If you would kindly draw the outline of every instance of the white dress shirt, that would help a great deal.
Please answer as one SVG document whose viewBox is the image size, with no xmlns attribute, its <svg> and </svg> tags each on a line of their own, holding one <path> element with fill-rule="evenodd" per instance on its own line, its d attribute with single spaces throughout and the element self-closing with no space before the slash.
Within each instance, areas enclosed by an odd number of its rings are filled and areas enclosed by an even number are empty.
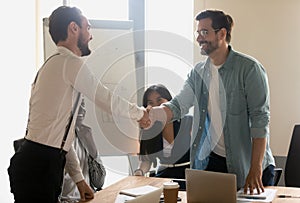
<svg viewBox="0 0 300 203">
<path fill-rule="evenodd" d="M 135 104 L 129 102 L 115 95 L 108 89 L 93 75 L 85 64 L 83 58 L 77 56 L 65 47 L 58 47 L 56 51 L 60 54 L 52 57 L 40 70 L 35 84 L 32 85 L 28 127 L 28 132 L 26 138 L 35 142 L 54 147 L 60 148 L 66 127 L 75 99 L 79 92 L 84 96 L 88 98 L 104 111 L 126 117 L 136 120 L 142 119 L 143 113 L 143 108 L 139 107 Z M 77 157 L 72 145 L 75 136 L 74 129 L 78 108 L 81 102 L 80 101 L 75 111 L 74 118 L 63 150 L 68 152 L 66 156 L 66 170 L 75 182 L 79 182 L 83 177 L 79 166 Z"/>
</svg>

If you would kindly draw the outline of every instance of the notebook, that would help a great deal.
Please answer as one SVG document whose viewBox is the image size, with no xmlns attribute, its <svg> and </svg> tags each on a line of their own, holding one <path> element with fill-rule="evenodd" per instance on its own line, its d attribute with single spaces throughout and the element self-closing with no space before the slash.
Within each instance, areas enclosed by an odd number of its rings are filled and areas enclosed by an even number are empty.
<svg viewBox="0 0 300 203">
<path fill-rule="evenodd" d="M 236 175 L 234 174 L 214 172 L 200 170 L 192 169 L 185 169 L 186 182 L 187 202 L 190 203 L 236 203 L 237 199 L 236 195 L 237 191 L 236 184 Z"/>
<path fill-rule="evenodd" d="M 155 190 L 154 190 L 151 192 L 139 196 L 134 199 L 130 200 L 127 200 L 126 203 L 159 203 L 160 201 L 160 197 L 162 193 L 163 189 L 164 188 L 159 188 Z"/>
<path fill-rule="evenodd" d="M 120 194 L 122 194 L 135 197 L 149 193 L 158 189 L 160 188 L 149 185 L 143 185 L 145 186 L 141 186 L 127 189 L 122 189 L 120 192 Z"/>
<path fill-rule="evenodd" d="M 247 194 L 244 194 L 244 188 L 241 188 L 237 193 L 237 198 L 238 202 L 245 202 L 246 200 L 249 201 L 269 202 L 272 202 L 276 195 L 277 190 L 272 188 L 264 188 L 264 192 L 261 192 L 259 195 L 256 189 L 255 188 L 252 195 L 249 194 L 249 188 Z"/>
</svg>

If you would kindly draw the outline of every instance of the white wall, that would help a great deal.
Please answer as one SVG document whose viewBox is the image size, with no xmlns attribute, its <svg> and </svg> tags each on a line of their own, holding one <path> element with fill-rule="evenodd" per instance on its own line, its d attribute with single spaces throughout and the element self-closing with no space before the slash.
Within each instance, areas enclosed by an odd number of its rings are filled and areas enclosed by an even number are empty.
<svg viewBox="0 0 300 203">
<path fill-rule="evenodd" d="M 235 24 L 233 28 L 232 43 L 234 49 L 251 55 L 260 61 L 266 69 L 268 74 L 271 96 L 271 121 L 270 125 L 271 141 L 271 147 L 274 155 L 285 156 L 287 155 L 291 134 L 295 124 L 300 123 L 300 82 L 299 78 L 300 74 L 300 63 L 299 59 L 300 53 L 300 28 L 299 24 L 300 20 L 300 0 L 247 0 L 200 0 L 195 1 L 195 16 L 200 10 L 213 8 L 223 10 L 234 18 Z"/>
<path fill-rule="evenodd" d="M 36 37 L 35 32 L 35 1 L 31 0 L 19 1 L 17 6 L 15 1 L 6 1 L 5 4 L 1 4 L 0 18 L 2 19 L 0 36 L 1 42 L 1 67 L 0 71 L 1 105 L 1 138 L 0 147 L 1 151 L 0 156 L 0 198 L 2 203 L 9 203 L 13 202 L 13 197 L 10 192 L 7 170 L 10 158 L 13 154 L 13 140 L 24 136 L 28 110 L 28 103 L 30 91 L 30 85 L 33 80 L 36 68 L 35 59 L 35 41 Z"/>
</svg>

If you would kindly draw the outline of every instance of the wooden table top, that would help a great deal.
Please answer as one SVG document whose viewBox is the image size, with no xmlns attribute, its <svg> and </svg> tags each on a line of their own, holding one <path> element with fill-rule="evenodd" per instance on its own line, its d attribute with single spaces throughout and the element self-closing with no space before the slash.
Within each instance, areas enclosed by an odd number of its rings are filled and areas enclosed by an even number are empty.
<svg viewBox="0 0 300 203">
<path fill-rule="evenodd" d="M 122 189 L 126 189 L 147 185 L 149 185 L 157 187 L 162 187 L 164 182 L 168 182 L 172 179 L 162 178 L 147 177 L 137 176 L 129 176 L 107 187 L 102 190 L 95 193 L 95 198 L 87 202 L 92 203 L 114 203 L 119 193 Z M 300 203 L 300 188 L 284 187 L 273 186 L 267 188 L 272 188 L 277 190 L 277 195 L 285 195 L 298 196 L 295 198 L 291 197 L 287 198 L 279 198 L 276 196 L 272 203 Z M 187 202 L 186 197 L 186 192 L 182 191 L 179 191 L 179 195 L 182 199 L 180 203 L 185 203 Z"/>
</svg>

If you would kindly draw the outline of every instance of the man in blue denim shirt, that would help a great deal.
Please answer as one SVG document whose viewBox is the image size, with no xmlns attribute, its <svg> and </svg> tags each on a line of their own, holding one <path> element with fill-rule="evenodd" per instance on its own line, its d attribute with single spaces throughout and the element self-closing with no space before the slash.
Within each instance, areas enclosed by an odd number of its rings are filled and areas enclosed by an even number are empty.
<svg viewBox="0 0 300 203">
<path fill-rule="evenodd" d="M 181 91 L 173 100 L 158 107 L 153 107 L 150 111 L 150 121 L 159 120 L 166 122 L 178 119 L 185 115 L 193 105 L 194 107 L 194 118 L 191 146 L 191 167 L 197 169 L 229 173 L 233 173 L 237 175 L 237 188 L 244 187 L 245 194 L 249 188 L 251 195 L 255 187 L 259 192 L 264 191 L 264 186 L 269 185 L 273 185 L 274 169 L 275 164 L 269 144 L 269 122 L 270 118 L 269 105 L 269 90 L 267 76 L 263 67 L 258 61 L 251 57 L 233 50 L 229 44 L 231 39 L 231 34 L 233 23 L 232 18 L 221 11 L 213 10 L 206 10 L 197 15 L 196 20 L 198 24 L 196 33 L 197 41 L 200 46 L 202 55 L 207 55 L 208 57 L 206 61 L 198 63 L 195 67 L 189 74 Z M 214 92 L 211 90 L 213 78 L 217 78 Z M 147 125 L 139 124 L 143 127 L 147 127 Z M 214 69 L 217 74 L 213 75 Z M 217 97 L 212 96 L 217 93 Z"/>
</svg>

